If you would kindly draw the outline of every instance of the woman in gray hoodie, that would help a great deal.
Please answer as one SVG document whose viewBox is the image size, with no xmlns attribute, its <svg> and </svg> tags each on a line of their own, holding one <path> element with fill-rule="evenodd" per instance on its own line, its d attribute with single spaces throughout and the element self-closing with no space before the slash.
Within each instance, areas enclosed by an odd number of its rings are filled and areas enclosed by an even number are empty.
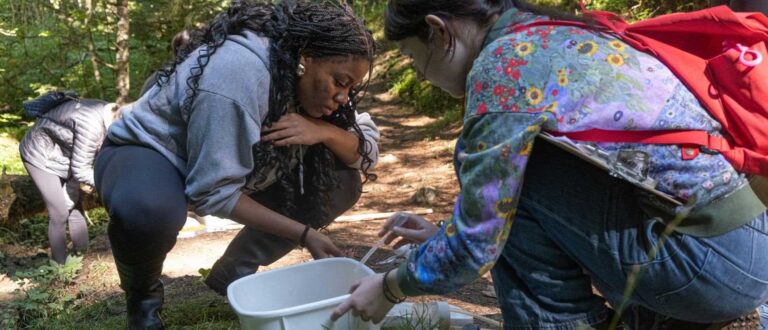
<svg viewBox="0 0 768 330">
<path fill-rule="evenodd" d="M 330 239 L 317 230 L 354 204 L 360 194 L 360 170 L 367 177 L 376 157 L 378 132 L 368 116 L 355 111 L 358 94 L 371 70 L 374 48 L 372 35 L 347 7 L 332 1 L 285 0 L 279 3 L 247 1 L 236 1 L 210 23 L 201 40 L 194 40 L 193 51 L 183 52 L 158 75 L 157 83 L 134 103 L 123 107 L 123 117 L 109 129 L 108 137 L 96 161 L 96 187 L 110 215 L 109 236 L 122 287 L 126 294 L 129 329 L 155 329 L 164 327 L 158 313 L 163 303 L 163 287 L 159 279 L 164 261 L 184 223 L 188 202 L 199 216 L 210 214 L 235 220 L 246 226 L 230 245 L 223 258 L 216 263 L 206 284 L 222 294 L 230 281 L 280 257 L 297 245 L 306 247 L 315 259 L 342 255 Z"/>
<path fill-rule="evenodd" d="M 52 259 L 59 264 L 65 263 L 67 256 L 67 225 L 75 250 L 82 251 L 87 249 L 89 240 L 86 220 L 80 202 L 80 184 L 94 187 L 93 161 L 105 136 L 107 128 L 118 114 L 118 107 L 113 103 L 89 99 L 78 99 L 60 92 L 52 92 L 24 104 L 28 114 L 37 118 L 34 125 L 25 135 L 20 144 L 20 153 L 24 166 L 39 190 L 46 205 L 49 216 L 48 235 Z"/>
</svg>

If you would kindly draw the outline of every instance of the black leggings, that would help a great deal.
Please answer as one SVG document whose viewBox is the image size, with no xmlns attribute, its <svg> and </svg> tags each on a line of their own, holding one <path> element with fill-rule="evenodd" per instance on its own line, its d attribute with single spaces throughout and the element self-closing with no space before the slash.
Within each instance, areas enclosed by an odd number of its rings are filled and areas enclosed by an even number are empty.
<svg viewBox="0 0 768 330">
<path fill-rule="evenodd" d="M 129 145 L 117 146 L 106 141 L 95 161 L 95 174 L 96 188 L 110 217 L 108 232 L 115 259 L 126 265 L 135 265 L 147 262 L 164 260 L 165 256 L 175 244 L 178 233 L 185 223 L 187 215 L 187 203 L 184 191 L 184 178 L 178 171 L 164 156 L 152 149 L 139 146 Z M 345 204 L 332 206 L 334 214 L 342 213 L 358 200 L 360 192 L 360 177 L 355 169 L 344 167 L 340 174 L 340 187 L 331 193 L 331 204 Z M 268 207 L 274 207 L 268 190 L 251 196 Z"/>
<path fill-rule="evenodd" d="M 136 265 L 148 262 L 161 262 L 175 244 L 178 233 L 186 221 L 187 205 L 184 190 L 184 179 L 177 169 L 161 154 L 150 148 L 131 145 L 117 146 L 106 141 L 95 161 L 95 184 L 110 218 L 108 233 L 115 259 L 126 265 Z"/>
</svg>

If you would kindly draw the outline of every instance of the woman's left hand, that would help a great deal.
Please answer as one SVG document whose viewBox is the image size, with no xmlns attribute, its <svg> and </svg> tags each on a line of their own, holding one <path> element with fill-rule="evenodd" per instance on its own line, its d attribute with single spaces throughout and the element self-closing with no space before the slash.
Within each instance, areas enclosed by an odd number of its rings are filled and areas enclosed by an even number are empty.
<svg viewBox="0 0 768 330">
<path fill-rule="evenodd" d="M 325 142 L 327 130 L 326 127 L 328 124 L 321 120 L 311 118 L 295 113 L 287 113 L 280 118 L 278 122 L 272 124 L 271 127 L 262 127 L 262 141 L 271 142 L 276 146 L 299 145 L 311 145 Z"/>
<path fill-rule="evenodd" d="M 339 319 L 342 315 L 351 310 L 354 316 L 358 316 L 365 321 L 371 321 L 376 324 L 380 323 L 389 311 L 394 305 L 385 298 L 383 292 L 383 286 L 384 274 L 374 274 L 362 279 L 350 288 L 351 296 L 334 310 L 331 316 L 331 320 L 335 321 Z"/>
</svg>

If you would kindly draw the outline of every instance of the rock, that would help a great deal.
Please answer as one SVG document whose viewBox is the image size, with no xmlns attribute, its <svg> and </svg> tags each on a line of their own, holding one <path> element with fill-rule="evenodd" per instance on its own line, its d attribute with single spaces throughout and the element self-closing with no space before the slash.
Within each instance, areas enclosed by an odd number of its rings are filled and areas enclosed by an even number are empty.
<svg viewBox="0 0 768 330">
<path fill-rule="evenodd" d="M 379 160 L 379 164 L 391 164 L 398 163 L 399 161 L 398 157 L 392 154 L 387 154 L 385 155 L 380 157 Z"/>
<path fill-rule="evenodd" d="M 408 203 L 419 205 L 430 205 L 434 204 L 437 197 L 438 193 L 437 189 L 430 187 L 420 187 L 410 198 Z"/>
</svg>

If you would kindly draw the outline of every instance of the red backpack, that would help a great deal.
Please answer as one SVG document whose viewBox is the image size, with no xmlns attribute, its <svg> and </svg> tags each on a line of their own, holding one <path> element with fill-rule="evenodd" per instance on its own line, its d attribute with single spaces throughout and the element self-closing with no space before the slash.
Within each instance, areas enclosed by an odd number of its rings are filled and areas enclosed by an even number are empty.
<svg viewBox="0 0 768 330">
<path fill-rule="evenodd" d="M 594 129 L 585 131 L 564 133 L 550 132 L 555 135 L 564 135 L 574 140 L 598 142 L 618 142 L 660 144 L 678 144 L 682 146 L 684 160 L 695 158 L 702 147 L 718 151 L 740 172 L 768 176 L 768 51 L 768 18 L 760 13 L 735 13 L 724 5 L 695 12 L 670 14 L 630 24 L 614 13 L 601 11 L 585 11 L 585 16 L 594 19 L 598 28 L 615 35 L 631 46 L 654 55 L 674 72 L 715 119 L 722 125 L 725 138 L 710 135 L 703 131 L 668 130 L 664 131 L 619 131 Z M 524 29 L 541 25 L 561 25 L 587 27 L 586 23 L 565 21 L 540 21 L 519 28 Z"/>
</svg>

